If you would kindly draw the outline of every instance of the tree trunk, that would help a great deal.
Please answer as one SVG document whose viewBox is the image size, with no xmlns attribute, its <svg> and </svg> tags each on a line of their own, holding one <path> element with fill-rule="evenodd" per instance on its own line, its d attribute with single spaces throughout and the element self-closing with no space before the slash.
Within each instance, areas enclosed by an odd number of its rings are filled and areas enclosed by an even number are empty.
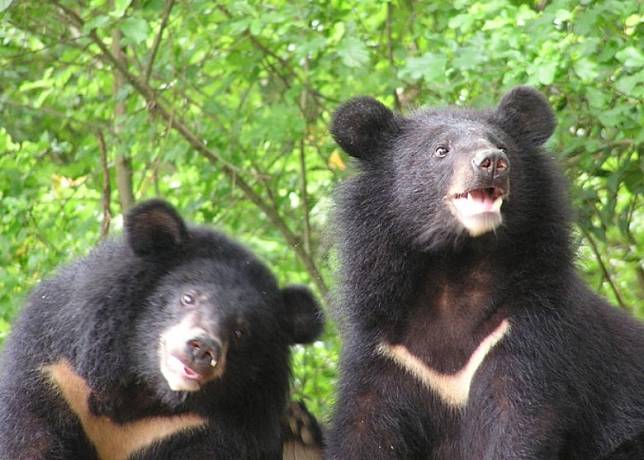
<svg viewBox="0 0 644 460">
<path fill-rule="evenodd" d="M 132 184 L 132 175 L 131 158 L 124 150 L 119 138 L 122 131 L 122 123 L 126 112 L 125 101 L 117 99 L 125 84 L 125 79 L 121 72 L 114 68 L 113 87 L 113 95 L 115 99 L 114 120 L 114 131 L 116 139 L 115 145 L 117 150 L 115 160 L 116 181 L 122 213 L 131 207 L 135 202 Z M 125 54 L 121 46 L 121 31 L 115 28 L 112 33 L 112 51 L 117 60 L 126 66 Z"/>
</svg>

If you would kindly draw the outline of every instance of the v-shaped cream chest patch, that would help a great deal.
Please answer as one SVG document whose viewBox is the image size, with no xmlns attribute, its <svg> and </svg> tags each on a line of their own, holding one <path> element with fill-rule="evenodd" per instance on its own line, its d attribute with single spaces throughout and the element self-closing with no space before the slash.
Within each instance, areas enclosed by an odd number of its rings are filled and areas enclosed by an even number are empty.
<svg viewBox="0 0 644 460">
<path fill-rule="evenodd" d="M 96 416 L 91 413 L 87 401 L 90 391 L 84 379 L 76 373 L 69 362 L 63 360 L 43 368 L 43 372 L 50 378 L 53 385 L 60 393 L 71 409 L 79 418 L 81 424 L 87 436 L 94 445 L 101 460 L 126 460 L 134 453 L 181 432 L 200 429 L 204 428 L 208 424 L 206 419 L 194 414 L 159 417 L 150 417 L 120 425 L 113 422 L 107 416 Z"/>
<path fill-rule="evenodd" d="M 467 403 L 473 377 L 487 355 L 496 344 L 508 333 L 510 326 L 508 320 L 504 319 L 489 335 L 485 337 L 472 354 L 463 368 L 455 374 L 447 374 L 435 371 L 420 359 L 412 354 L 405 346 L 400 344 L 394 345 L 382 341 L 377 348 L 378 353 L 391 359 L 410 374 L 419 380 L 430 390 L 434 392 L 447 404 L 456 408 L 464 407 Z"/>
</svg>

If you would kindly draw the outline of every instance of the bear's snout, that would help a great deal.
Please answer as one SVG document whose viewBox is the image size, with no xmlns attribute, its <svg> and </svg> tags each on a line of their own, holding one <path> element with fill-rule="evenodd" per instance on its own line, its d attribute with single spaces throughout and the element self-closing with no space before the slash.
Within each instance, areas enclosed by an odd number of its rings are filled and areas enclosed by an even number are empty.
<svg viewBox="0 0 644 460">
<path fill-rule="evenodd" d="M 160 370 L 173 391 L 198 391 L 203 384 L 222 376 L 225 371 L 228 342 L 221 339 L 220 335 L 209 330 L 202 328 L 200 323 L 196 323 L 199 316 L 192 314 L 186 316 L 177 324 L 165 330 L 161 336 L 159 352 L 160 360 Z"/>
<path fill-rule="evenodd" d="M 476 173 L 493 179 L 499 179 L 504 178 L 508 174 L 510 167 L 510 163 L 506 154 L 500 149 L 485 149 L 475 153 L 471 161 L 471 165 Z"/>
<path fill-rule="evenodd" d="M 195 367 L 207 369 L 216 367 L 218 362 L 221 358 L 223 347 L 220 341 L 215 338 L 206 335 L 202 335 L 186 341 L 186 353 L 190 358 Z"/>
</svg>

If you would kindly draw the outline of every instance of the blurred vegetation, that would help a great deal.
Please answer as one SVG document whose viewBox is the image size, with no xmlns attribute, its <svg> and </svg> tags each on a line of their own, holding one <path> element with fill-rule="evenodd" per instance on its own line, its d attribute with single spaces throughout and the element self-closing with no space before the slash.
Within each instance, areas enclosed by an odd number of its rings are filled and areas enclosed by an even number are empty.
<svg viewBox="0 0 644 460">
<path fill-rule="evenodd" d="M 168 198 L 192 221 L 216 225 L 250 246 L 271 265 L 281 282 L 304 282 L 327 298 L 333 287 L 333 227 L 329 223 L 333 186 L 348 173 L 344 154 L 334 145 L 326 129 L 333 110 L 342 101 L 359 93 L 376 97 L 404 112 L 420 105 L 493 105 L 512 85 L 531 84 L 546 94 L 558 113 L 559 125 L 549 147 L 559 158 L 572 183 L 571 193 L 578 212 L 576 234 L 581 272 L 594 289 L 634 315 L 644 317 L 644 215 L 641 204 L 643 188 L 644 11 L 641 1 L 483 0 L 352 2 L 339 0 L 203 1 L 147 0 L 22 1 L 0 0 L 0 331 L 4 338 L 29 289 L 58 265 L 84 253 L 108 233 L 120 232 L 123 210 L 137 200 L 158 195 Z M 333 398 L 339 342 L 332 324 L 322 341 L 306 349 L 296 350 L 294 391 L 318 414 L 326 418 Z"/>
</svg>

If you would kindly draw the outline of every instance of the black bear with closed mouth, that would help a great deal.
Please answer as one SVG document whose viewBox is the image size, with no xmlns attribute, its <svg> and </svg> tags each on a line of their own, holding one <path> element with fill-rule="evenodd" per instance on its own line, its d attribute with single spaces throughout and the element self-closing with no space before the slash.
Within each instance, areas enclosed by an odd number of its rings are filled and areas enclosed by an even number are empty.
<svg viewBox="0 0 644 460">
<path fill-rule="evenodd" d="M 4 346 L 0 376 L 0 459 L 102 458 L 107 459 L 150 458 L 280 459 L 282 454 L 281 419 L 286 410 L 289 385 L 289 345 L 312 342 L 321 332 L 323 321 L 318 305 L 309 290 L 299 285 L 279 288 L 271 272 L 248 250 L 218 232 L 205 228 L 188 226 L 172 207 L 162 200 L 150 200 L 135 207 L 126 215 L 124 237 L 110 240 L 40 284 L 31 295 Z"/>
<path fill-rule="evenodd" d="M 396 114 L 371 97 L 351 99 L 337 110 L 330 129 L 340 147 L 357 159 L 357 173 L 343 184 L 337 194 L 338 247 L 341 264 L 338 310 L 344 337 L 339 395 L 327 446 L 329 459 L 573 459 L 644 458 L 644 326 L 592 293 L 575 273 L 570 237 L 570 215 L 565 180 L 543 146 L 555 130 L 555 118 L 546 98 L 529 87 L 517 87 L 506 94 L 496 108 L 484 110 L 452 107 L 420 110 L 408 116 Z"/>
</svg>

